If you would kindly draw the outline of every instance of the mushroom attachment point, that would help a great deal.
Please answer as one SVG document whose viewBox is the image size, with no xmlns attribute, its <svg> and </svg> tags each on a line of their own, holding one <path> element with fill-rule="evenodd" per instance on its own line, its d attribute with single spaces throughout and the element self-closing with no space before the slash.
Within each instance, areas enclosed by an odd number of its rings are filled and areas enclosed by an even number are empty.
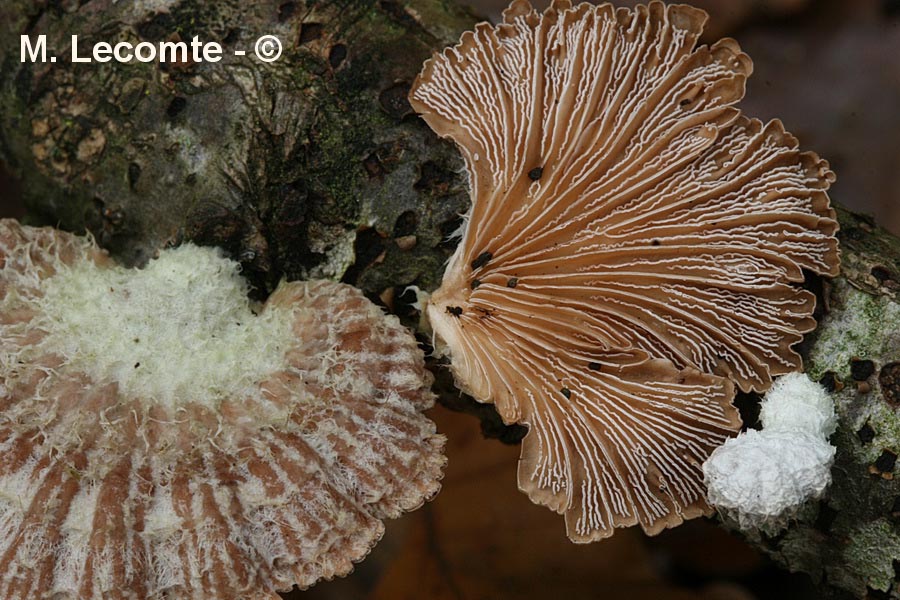
<svg viewBox="0 0 900 600">
<path fill-rule="evenodd" d="M 325 281 L 283 282 L 262 306 L 250 303 L 238 265 L 214 249 L 187 245 L 163 252 L 140 271 L 115 265 L 91 240 L 48 228 L 34 228 L 0 220 L 0 597 L 7 599 L 163 598 L 278 599 L 277 591 L 347 574 L 381 537 L 384 519 L 418 507 L 438 490 L 442 472 L 444 439 L 422 412 L 434 402 L 423 356 L 411 334 L 350 286 Z"/>
<path fill-rule="evenodd" d="M 496 26 L 482 24 L 427 62 L 410 91 L 411 104 L 434 131 L 457 142 L 467 165 L 472 200 L 462 239 L 426 309 L 441 352 L 449 351 L 456 384 L 480 402 L 493 402 L 504 420 L 529 426 L 519 465 L 519 486 L 535 501 L 565 515 L 569 538 L 582 543 L 607 537 L 618 527 L 640 524 L 650 535 L 710 511 L 705 498 L 701 466 L 710 453 L 738 430 L 741 420 L 731 404 L 735 389 L 765 391 L 777 375 L 798 370 L 801 360 L 792 348 L 813 326 L 814 295 L 800 288 L 804 270 L 829 276 L 838 273 L 837 224 L 826 192 L 834 177 L 827 163 L 799 146 L 778 120 L 766 124 L 744 117 L 733 105 L 741 99 L 752 64 L 733 39 L 697 47 L 707 14 L 693 7 L 655 2 L 630 9 L 555 1 L 543 14 L 516 0 Z M 446 313 L 446 305 L 460 308 L 458 316 Z"/>
</svg>

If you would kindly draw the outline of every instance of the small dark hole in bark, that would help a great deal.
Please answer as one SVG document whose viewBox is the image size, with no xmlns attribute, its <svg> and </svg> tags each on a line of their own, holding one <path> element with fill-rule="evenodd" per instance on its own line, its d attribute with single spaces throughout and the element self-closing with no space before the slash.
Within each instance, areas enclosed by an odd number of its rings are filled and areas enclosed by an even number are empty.
<svg viewBox="0 0 900 600">
<path fill-rule="evenodd" d="M 433 161 L 425 161 L 420 167 L 420 176 L 413 186 L 416 191 L 422 192 L 426 192 L 437 195 L 446 194 L 449 190 L 454 180 L 454 176 L 452 172 L 440 166 Z"/>
<path fill-rule="evenodd" d="M 518 282 L 518 278 L 514 277 L 512 277 L 508 279 L 507 284 L 506 284 L 508 288 L 514 288 L 517 286 Z"/>
<path fill-rule="evenodd" d="M 862 444 L 866 444 L 871 443 L 877 433 L 867 421 L 857 432 L 857 436 Z"/>
<path fill-rule="evenodd" d="M 278 8 L 278 22 L 284 22 L 288 20 L 293 17 L 296 12 L 297 7 L 295 2 L 289 1 L 281 4 Z"/>
<path fill-rule="evenodd" d="M 418 224 L 418 216 L 414 210 L 408 210 L 400 214 L 396 219 L 393 230 L 393 238 L 401 237 L 415 234 Z"/>
<path fill-rule="evenodd" d="M 382 109 L 392 118 L 399 121 L 413 112 L 412 108 L 408 100 L 410 85 L 405 82 L 398 82 L 382 90 L 379 95 L 379 103 Z"/>
<path fill-rule="evenodd" d="M 897 454 L 889 450 L 884 449 L 879 457 L 874 464 L 875 468 L 882 473 L 887 473 L 892 472 L 896 464 Z"/>
<path fill-rule="evenodd" d="M 344 61 L 348 54 L 346 45 L 341 44 L 337 44 L 332 47 L 329 53 L 328 60 L 329 63 L 333 69 L 337 69 Z"/>
<path fill-rule="evenodd" d="M 851 376 L 856 381 L 865 381 L 875 373 L 875 365 L 873 361 L 865 359 L 851 359 Z"/>
<path fill-rule="evenodd" d="M 572 394 L 570 390 L 566 388 L 562 388 L 561 391 L 562 394 L 568 399 L 570 399 Z"/>
<path fill-rule="evenodd" d="M 890 270 L 883 266 L 878 265 L 871 268 L 871 274 L 881 283 L 894 279 L 894 278 Z"/>
<path fill-rule="evenodd" d="M 536 181 L 541 179 L 543 172 L 543 167 L 537 167 L 529 171 L 528 176 L 532 181 Z"/>
<path fill-rule="evenodd" d="M 154 42 L 168 38 L 176 28 L 175 18 L 169 12 L 157 12 L 151 18 L 136 25 L 135 28 L 138 34 L 142 39 Z"/>
<path fill-rule="evenodd" d="M 381 162 L 376 153 L 372 153 L 363 160 L 363 166 L 370 179 L 379 178 L 383 176 L 386 172 Z"/>
<path fill-rule="evenodd" d="M 321 38 L 323 31 L 323 26 L 319 23 L 309 22 L 311 23 L 303 23 L 301 26 L 299 38 L 299 44 L 302 45 Z"/>
<path fill-rule="evenodd" d="M 446 312 L 458 318 L 463 314 L 463 309 L 458 306 L 446 306 Z"/>
<path fill-rule="evenodd" d="M 588 364 L 588 368 L 593 371 L 600 371 L 602 367 L 603 366 L 599 363 L 595 362 L 591 362 Z"/>
<path fill-rule="evenodd" d="M 137 183 L 140 177 L 141 173 L 141 169 L 140 165 L 134 162 L 131 162 L 128 167 L 128 180 L 130 189 L 134 190 Z"/>
<path fill-rule="evenodd" d="M 895 406 L 900 405 L 900 362 L 893 362 L 885 365 L 881 368 L 879 375 L 879 383 L 883 394 L 886 401 Z"/>
<path fill-rule="evenodd" d="M 470 285 L 471 289 L 474 290 L 478 288 L 481 285 L 481 281 L 477 279 L 473 279 Z"/>
<path fill-rule="evenodd" d="M 168 107 L 166 112 L 169 119 L 175 119 L 179 114 L 183 112 L 186 107 L 187 103 L 186 98 L 178 96 L 178 97 L 173 98 Z"/>
<path fill-rule="evenodd" d="M 826 371 L 822 376 L 819 381 L 819 383 L 827 392 L 831 393 L 835 392 L 838 388 L 838 384 L 839 382 L 836 375 L 833 371 Z"/>
<path fill-rule="evenodd" d="M 224 45 L 231 45 L 235 43 L 239 37 L 239 33 L 238 29 L 233 28 L 229 29 L 222 41 Z"/>
</svg>

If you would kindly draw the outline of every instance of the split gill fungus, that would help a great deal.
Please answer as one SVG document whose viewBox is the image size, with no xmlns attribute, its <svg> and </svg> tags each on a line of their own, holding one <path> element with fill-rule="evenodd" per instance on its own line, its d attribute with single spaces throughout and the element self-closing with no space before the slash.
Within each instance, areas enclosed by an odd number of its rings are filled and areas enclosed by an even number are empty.
<svg viewBox="0 0 900 600">
<path fill-rule="evenodd" d="M 327 281 L 282 282 L 263 306 L 251 304 L 238 265 L 216 250 L 188 245 L 162 252 L 142 270 L 119 267 L 90 240 L 52 229 L 27 227 L 6 219 L 0 223 L 0 598 L 7 600 L 279 599 L 276 592 L 347 574 L 381 537 L 384 519 L 418 507 L 438 490 L 442 471 L 444 439 L 422 413 L 434 400 L 422 353 L 408 331 L 352 287 Z"/>
<path fill-rule="evenodd" d="M 826 192 L 835 175 L 815 153 L 803 152 L 778 120 L 767 124 L 745 117 L 733 105 L 741 99 L 753 65 L 733 39 L 696 47 L 707 15 L 693 7 L 654 2 L 631 9 L 557 1 L 542 14 L 520 0 L 508 7 L 499 26 L 483 23 L 427 62 L 409 94 L 412 106 L 438 135 L 455 140 L 467 164 L 472 202 L 460 243 L 426 309 L 440 351 L 448 352 L 457 385 L 480 402 L 493 402 L 505 422 L 528 425 L 518 469 L 519 487 L 535 502 L 564 515 L 569 537 L 579 543 L 610 537 L 615 528 L 640 524 L 649 535 L 709 512 L 700 465 L 742 425 L 732 400 L 736 390 L 765 392 L 777 375 L 799 370 L 802 360 L 792 348 L 813 326 L 814 295 L 800 287 L 804 270 L 832 276 L 838 273 L 837 223 Z"/>
</svg>

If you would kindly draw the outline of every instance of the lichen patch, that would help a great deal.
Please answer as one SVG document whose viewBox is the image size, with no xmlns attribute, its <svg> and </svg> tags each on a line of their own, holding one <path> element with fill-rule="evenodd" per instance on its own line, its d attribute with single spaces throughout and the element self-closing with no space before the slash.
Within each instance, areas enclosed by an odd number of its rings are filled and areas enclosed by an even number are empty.
<svg viewBox="0 0 900 600">
<path fill-rule="evenodd" d="M 812 378 L 817 379 L 829 370 L 833 370 L 841 380 L 847 381 L 851 380 L 851 368 L 853 359 L 865 359 L 884 355 L 886 350 L 900 342 L 900 306 L 886 297 L 875 297 L 854 288 L 844 281 L 838 280 L 834 285 L 839 287 L 846 286 L 846 306 L 835 307 L 826 317 L 827 327 L 823 327 L 810 352 L 809 369 Z M 897 331 L 897 336 L 884 336 L 885 331 Z"/>
<path fill-rule="evenodd" d="M 877 370 L 897 357 L 896 348 L 900 347 L 900 307 L 887 296 L 872 296 L 852 286 L 844 279 L 834 281 L 834 296 L 846 299 L 839 305 L 833 305 L 809 351 L 807 370 L 815 380 L 830 370 L 842 381 L 852 381 L 853 359 L 873 361 Z M 837 410 L 856 432 L 867 423 L 874 433 L 871 441 L 862 448 L 861 459 L 870 464 L 877 460 L 882 446 L 894 446 L 894 441 L 900 438 L 900 420 L 895 409 L 890 404 L 879 402 L 861 402 L 859 393 L 852 388 L 836 396 L 836 401 L 841 408 Z M 880 391 L 887 396 L 886 389 Z"/>
</svg>

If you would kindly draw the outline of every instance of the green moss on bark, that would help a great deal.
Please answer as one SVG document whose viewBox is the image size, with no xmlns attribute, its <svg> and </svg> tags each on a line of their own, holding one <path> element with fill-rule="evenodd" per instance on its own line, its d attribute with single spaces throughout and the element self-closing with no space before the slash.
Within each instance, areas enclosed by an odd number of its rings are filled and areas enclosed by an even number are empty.
<svg viewBox="0 0 900 600">
<path fill-rule="evenodd" d="M 101 0 L 67 9 L 26 0 L 10 0 L 0 11 L 0 119 L 0 155 L 22 180 L 31 221 L 95 234 L 100 243 L 127 263 L 141 264 L 161 246 L 184 239 L 222 246 L 236 258 L 262 294 L 281 278 L 324 276 L 356 282 L 373 298 L 410 283 L 432 288 L 449 251 L 442 243 L 442 230 L 468 203 L 458 157 L 450 145 L 440 141 L 410 111 L 404 95 L 424 60 L 434 51 L 452 42 L 475 21 L 466 11 L 439 0 L 322 2 L 172 0 L 168 2 L 117 2 Z M 217 41 L 226 49 L 221 63 L 168 65 L 136 63 L 72 64 L 67 57 L 69 34 L 77 32 L 83 49 L 98 40 L 157 41 L 198 36 L 204 42 Z M 18 61 L 19 34 L 48 35 L 48 50 L 61 56 L 56 64 L 31 64 Z M 252 49 L 257 36 L 276 34 L 285 46 L 281 60 L 267 64 L 254 59 Z M 436 165 L 451 177 L 439 192 L 418 187 L 424 165 Z M 414 210 L 416 243 L 393 244 L 396 220 Z M 235 57 L 234 49 L 248 50 L 247 57 Z"/>
<path fill-rule="evenodd" d="M 831 440 L 837 448 L 832 484 L 823 500 L 809 507 L 784 533 L 772 539 L 751 534 L 749 538 L 789 570 L 804 572 L 823 584 L 823 594 L 836 598 L 844 594 L 863 598 L 873 590 L 900 599 L 895 563 L 900 559 L 900 479 L 891 457 L 900 452 L 900 412 L 889 400 L 888 380 L 878 376 L 884 367 L 900 360 L 900 303 L 892 277 L 876 278 L 871 274 L 885 265 L 895 265 L 900 256 L 900 240 L 873 225 L 869 219 L 840 209 L 843 268 L 841 276 L 826 287 L 824 317 L 803 348 L 807 373 L 837 384 L 834 395 L 839 424 Z M 853 370 L 854 361 L 871 361 L 874 368 L 868 377 L 860 378 L 860 369 Z"/>
</svg>

